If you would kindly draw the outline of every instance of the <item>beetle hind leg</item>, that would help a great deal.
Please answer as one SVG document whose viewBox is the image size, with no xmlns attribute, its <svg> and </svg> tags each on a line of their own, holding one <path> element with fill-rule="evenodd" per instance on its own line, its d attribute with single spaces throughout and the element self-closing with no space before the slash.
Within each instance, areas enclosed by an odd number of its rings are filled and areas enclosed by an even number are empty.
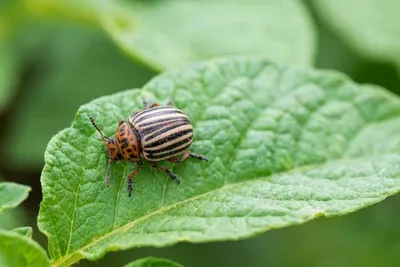
<svg viewBox="0 0 400 267">
<path fill-rule="evenodd" d="M 175 163 L 179 163 L 184 161 L 189 158 L 189 157 L 194 158 L 208 162 L 209 161 L 205 156 L 191 152 L 188 150 L 184 152 L 182 158 L 178 159 L 175 160 Z"/>
<path fill-rule="evenodd" d="M 165 171 L 170 178 L 171 176 L 172 181 L 173 180 L 178 184 L 180 184 L 181 183 L 177 175 L 175 174 L 166 167 L 165 166 L 162 166 L 158 168 L 162 171 Z"/>
</svg>

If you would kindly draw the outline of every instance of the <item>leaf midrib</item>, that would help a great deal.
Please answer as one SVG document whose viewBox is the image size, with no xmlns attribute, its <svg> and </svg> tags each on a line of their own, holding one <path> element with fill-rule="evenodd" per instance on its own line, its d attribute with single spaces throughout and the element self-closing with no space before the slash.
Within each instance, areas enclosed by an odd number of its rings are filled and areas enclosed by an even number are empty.
<svg viewBox="0 0 400 267">
<path fill-rule="evenodd" d="M 331 159 L 327 161 L 315 164 L 311 164 L 302 166 L 288 170 L 273 173 L 266 176 L 259 177 L 230 184 L 222 186 L 218 188 L 214 189 L 202 194 L 200 194 L 172 204 L 171 205 L 162 207 L 145 215 L 122 226 L 96 239 L 93 239 L 91 242 L 70 254 L 62 257 L 52 262 L 52 266 L 61 266 L 70 265 L 78 261 L 83 258 L 83 255 L 79 253 L 94 246 L 99 243 L 115 234 L 124 232 L 132 228 L 137 224 L 159 214 L 166 212 L 176 207 L 184 204 L 201 198 L 216 192 L 236 187 L 248 182 L 261 181 L 265 181 L 273 175 L 288 173 L 299 172 L 306 170 L 317 168 L 330 163 L 337 161 L 345 160 L 350 161 L 355 161 L 364 158 L 369 158 L 372 156 L 359 156 L 361 157 L 335 159 Z M 393 153 L 386 153 L 384 154 L 377 155 L 375 156 L 393 155 Z"/>
</svg>

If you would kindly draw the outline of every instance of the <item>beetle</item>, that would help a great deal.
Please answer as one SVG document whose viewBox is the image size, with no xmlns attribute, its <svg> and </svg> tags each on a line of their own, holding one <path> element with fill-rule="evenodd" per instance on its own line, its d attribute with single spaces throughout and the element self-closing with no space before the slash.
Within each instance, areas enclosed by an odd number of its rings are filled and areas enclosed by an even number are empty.
<svg viewBox="0 0 400 267">
<path fill-rule="evenodd" d="M 189 158 L 194 158 L 208 162 L 208 159 L 202 155 L 191 152 L 189 149 L 193 141 L 193 128 L 188 117 L 180 110 L 169 105 L 165 106 L 161 106 L 156 103 L 150 105 L 144 100 L 144 109 L 133 112 L 127 121 L 123 120 L 118 123 L 118 127 L 114 138 L 106 137 L 96 123 L 94 119 L 90 116 L 90 120 L 95 129 L 99 132 L 103 141 L 108 158 L 108 165 L 106 173 L 106 186 L 109 187 L 109 177 L 112 164 L 118 161 L 125 160 L 129 162 L 133 162 L 138 165 L 136 169 L 129 173 L 128 177 L 128 195 L 131 196 L 133 188 L 132 184 L 132 180 L 140 170 L 143 160 L 148 161 L 152 167 L 157 168 L 165 173 L 179 184 L 181 183 L 177 175 L 172 172 L 167 166 L 158 166 L 157 163 L 165 160 L 176 163 L 182 162 Z"/>
</svg>

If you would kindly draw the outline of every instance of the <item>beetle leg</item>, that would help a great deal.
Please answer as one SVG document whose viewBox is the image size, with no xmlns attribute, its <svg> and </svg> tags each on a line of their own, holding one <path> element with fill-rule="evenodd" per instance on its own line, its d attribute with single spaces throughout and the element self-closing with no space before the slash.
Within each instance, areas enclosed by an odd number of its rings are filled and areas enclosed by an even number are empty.
<svg viewBox="0 0 400 267">
<path fill-rule="evenodd" d="M 140 170 L 142 168 L 139 166 L 128 175 L 128 194 L 129 198 L 131 195 L 132 189 L 133 191 L 132 180 Z"/>
<path fill-rule="evenodd" d="M 190 152 L 189 150 L 188 150 L 184 152 L 182 158 L 178 159 L 175 160 L 175 163 L 183 162 L 184 161 L 190 157 L 195 158 L 201 160 L 203 160 L 207 162 L 210 161 L 207 158 L 202 155 Z"/>
<path fill-rule="evenodd" d="M 168 167 L 164 166 L 157 167 L 157 164 L 154 162 L 150 162 L 151 166 L 155 168 L 157 168 L 162 171 L 166 172 L 169 177 L 172 177 L 170 178 L 178 183 L 176 184 L 180 184 L 180 179 L 179 181 L 178 176 L 168 169 Z"/>
<path fill-rule="evenodd" d="M 175 163 L 179 163 L 184 161 L 190 157 L 190 151 L 186 150 L 188 151 L 184 151 L 183 156 L 181 158 L 177 158 L 175 159 Z"/>
<path fill-rule="evenodd" d="M 194 158 L 208 162 L 209 160 L 204 156 L 200 154 L 193 153 L 189 151 L 190 155 L 190 157 Z"/>
</svg>

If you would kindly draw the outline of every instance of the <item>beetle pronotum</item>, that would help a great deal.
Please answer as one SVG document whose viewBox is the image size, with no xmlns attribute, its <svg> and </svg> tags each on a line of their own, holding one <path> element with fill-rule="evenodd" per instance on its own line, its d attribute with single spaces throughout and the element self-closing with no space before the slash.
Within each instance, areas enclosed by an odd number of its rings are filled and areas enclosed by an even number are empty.
<svg viewBox="0 0 400 267">
<path fill-rule="evenodd" d="M 144 109 L 134 112 L 130 117 L 128 121 L 120 121 L 114 138 L 106 137 L 97 125 L 92 117 L 89 117 L 93 125 L 100 134 L 104 144 L 108 157 L 108 166 L 106 174 L 106 185 L 109 186 L 109 177 L 112 164 L 117 161 L 124 160 L 137 163 L 138 167 L 128 175 L 128 191 L 130 196 L 133 189 L 132 184 L 132 180 L 139 171 L 142 164 L 142 158 L 150 163 L 152 167 L 158 168 L 169 176 L 179 184 L 180 182 L 177 176 L 165 166 L 161 166 L 157 167 L 157 162 L 165 160 L 176 163 L 184 161 L 190 157 L 201 160 L 208 161 L 204 156 L 190 152 L 189 149 L 193 141 L 193 128 L 187 116 L 179 109 L 169 106 L 160 106 L 156 103 L 149 105 L 144 101 Z M 178 158 L 179 154 L 183 156 Z"/>
</svg>

